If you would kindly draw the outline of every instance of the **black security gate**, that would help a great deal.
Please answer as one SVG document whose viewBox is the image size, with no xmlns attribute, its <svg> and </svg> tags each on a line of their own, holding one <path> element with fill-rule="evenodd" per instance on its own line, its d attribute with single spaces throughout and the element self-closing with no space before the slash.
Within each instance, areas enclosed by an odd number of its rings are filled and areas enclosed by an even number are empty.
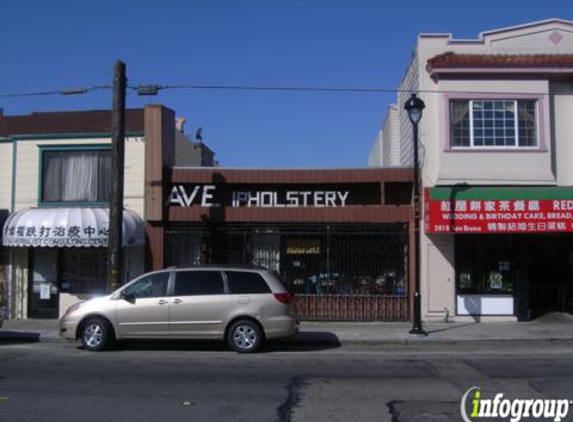
<svg viewBox="0 0 573 422">
<path fill-rule="evenodd" d="M 299 317 L 303 320 L 408 320 L 407 277 L 407 233 L 405 225 L 244 225 L 189 226 L 173 228 L 166 233 L 166 261 L 168 265 L 183 266 L 193 266 L 205 264 L 258 265 L 277 272 L 295 295 Z"/>
</svg>

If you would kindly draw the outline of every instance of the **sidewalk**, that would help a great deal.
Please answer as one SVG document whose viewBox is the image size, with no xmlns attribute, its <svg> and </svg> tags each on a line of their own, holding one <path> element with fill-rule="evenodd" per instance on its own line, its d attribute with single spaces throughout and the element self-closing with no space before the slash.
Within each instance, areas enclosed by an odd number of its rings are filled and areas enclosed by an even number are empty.
<svg viewBox="0 0 573 422">
<path fill-rule="evenodd" d="M 553 313 L 529 322 L 483 322 L 461 323 L 427 323 L 423 325 L 429 336 L 415 336 L 408 333 L 413 323 L 408 322 L 301 322 L 301 331 L 295 338 L 288 340 L 298 343 L 383 344 L 406 344 L 416 342 L 442 342 L 446 343 L 476 341 L 532 341 L 573 340 L 573 316 L 569 314 L 559 314 Z M 0 330 L 0 345 L 4 342 L 60 341 L 57 320 L 41 320 L 30 319 L 26 320 L 6 320 Z"/>
<path fill-rule="evenodd" d="M 341 343 L 389 344 L 428 343 L 452 343 L 478 341 L 536 341 L 573 340 L 573 315 L 567 314 L 549 314 L 539 319 L 528 322 L 461 322 L 451 323 L 431 322 L 422 324 L 428 336 L 409 335 L 409 331 L 412 327 L 412 322 L 363 322 L 359 323 L 339 322 L 302 322 L 300 337 L 316 338 L 321 334 L 330 333 L 335 335 Z"/>
<path fill-rule="evenodd" d="M 49 341 L 53 341 L 60 340 L 59 333 L 59 320 L 28 319 L 26 320 L 4 320 L 1 328 L 0 329 L 0 345 L 4 342 L 26 342 Z"/>
</svg>

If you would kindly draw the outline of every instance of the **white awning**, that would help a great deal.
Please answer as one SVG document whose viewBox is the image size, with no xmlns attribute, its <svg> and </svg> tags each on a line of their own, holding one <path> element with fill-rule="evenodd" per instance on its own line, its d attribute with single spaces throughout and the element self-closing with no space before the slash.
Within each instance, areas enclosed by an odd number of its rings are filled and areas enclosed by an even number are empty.
<svg viewBox="0 0 573 422">
<path fill-rule="evenodd" d="M 18 211 L 10 215 L 4 225 L 2 242 L 3 246 L 22 247 L 107 247 L 109 235 L 109 208 L 54 207 L 52 208 L 29 208 Z M 143 220 L 135 212 L 128 210 L 123 210 L 123 246 L 145 245 L 145 228 Z"/>
</svg>

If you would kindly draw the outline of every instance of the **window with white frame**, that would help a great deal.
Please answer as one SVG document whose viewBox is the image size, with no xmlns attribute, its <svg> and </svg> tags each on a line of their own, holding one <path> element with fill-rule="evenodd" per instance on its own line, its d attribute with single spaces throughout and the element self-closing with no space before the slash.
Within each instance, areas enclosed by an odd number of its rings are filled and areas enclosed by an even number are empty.
<svg viewBox="0 0 573 422">
<path fill-rule="evenodd" d="M 111 165 L 110 149 L 93 149 L 46 150 L 42 151 L 42 184 L 41 201 L 44 203 L 109 202 L 109 196 Z"/>
<path fill-rule="evenodd" d="M 450 147 L 455 148 L 532 148 L 539 146 L 537 131 L 537 101 L 529 99 L 525 100 L 457 100 L 450 100 Z"/>
</svg>

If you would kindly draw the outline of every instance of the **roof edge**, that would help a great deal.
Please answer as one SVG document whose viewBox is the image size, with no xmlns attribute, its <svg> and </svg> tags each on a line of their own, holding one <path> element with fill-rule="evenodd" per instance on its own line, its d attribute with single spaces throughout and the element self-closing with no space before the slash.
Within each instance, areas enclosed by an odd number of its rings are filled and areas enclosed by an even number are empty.
<svg viewBox="0 0 573 422">
<path fill-rule="evenodd" d="M 488 36 L 530 28 L 555 23 L 561 24 L 569 26 L 573 29 L 573 20 L 569 20 L 557 18 L 550 18 L 548 19 L 540 20 L 517 25 L 504 27 L 480 32 L 477 38 L 473 39 L 455 39 L 453 33 L 423 33 L 419 34 L 419 38 L 447 38 L 449 44 L 469 44 L 473 43 L 478 44 L 483 44 L 485 40 Z"/>
</svg>

